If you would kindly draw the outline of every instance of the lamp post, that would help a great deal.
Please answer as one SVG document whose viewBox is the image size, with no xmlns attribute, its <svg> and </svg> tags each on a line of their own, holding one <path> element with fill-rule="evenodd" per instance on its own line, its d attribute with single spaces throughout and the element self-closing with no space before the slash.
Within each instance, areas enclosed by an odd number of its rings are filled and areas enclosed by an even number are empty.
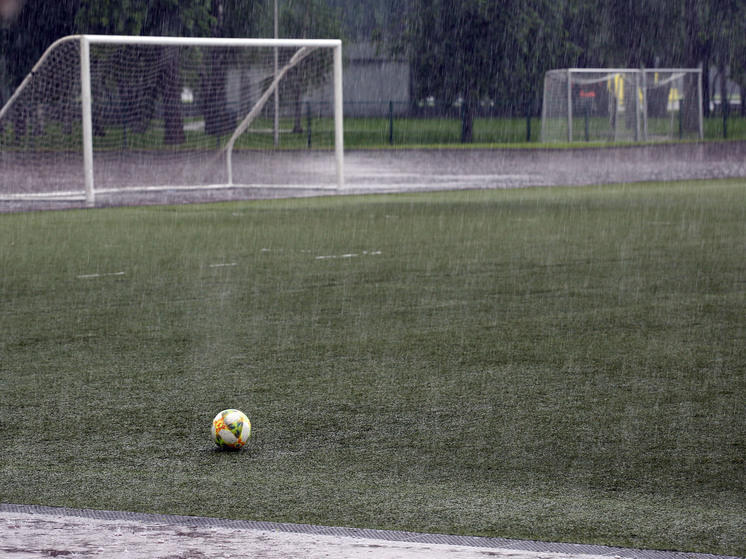
<svg viewBox="0 0 746 559">
<path fill-rule="evenodd" d="M 279 147 L 279 91 L 276 86 L 274 93 L 274 146 Z M 276 40 L 279 36 L 278 13 L 278 0 L 274 0 L 274 37 Z M 279 63 L 278 58 L 278 50 L 276 46 L 274 49 L 274 76 L 277 76 Z"/>
</svg>

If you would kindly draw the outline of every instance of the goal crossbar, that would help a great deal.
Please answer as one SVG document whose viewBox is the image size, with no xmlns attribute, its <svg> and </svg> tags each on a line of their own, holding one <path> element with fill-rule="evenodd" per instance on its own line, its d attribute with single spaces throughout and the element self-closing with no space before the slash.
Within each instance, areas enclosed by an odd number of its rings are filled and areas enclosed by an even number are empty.
<svg viewBox="0 0 746 559">
<path fill-rule="evenodd" d="M 134 36 L 83 34 L 65 36 L 53 42 L 45 51 L 0 110 L 0 119 L 3 117 L 14 101 L 23 91 L 28 83 L 33 77 L 36 71 L 44 62 L 57 45 L 65 42 L 78 41 L 94 44 L 147 45 L 156 46 L 204 46 L 227 47 L 262 46 L 279 47 L 294 47 L 299 48 L 305 46 L 341 49 L 341 40 L 337 39 L 268 39 L 246 38 L 194 38 L 155 36 Z"/>
</svg>

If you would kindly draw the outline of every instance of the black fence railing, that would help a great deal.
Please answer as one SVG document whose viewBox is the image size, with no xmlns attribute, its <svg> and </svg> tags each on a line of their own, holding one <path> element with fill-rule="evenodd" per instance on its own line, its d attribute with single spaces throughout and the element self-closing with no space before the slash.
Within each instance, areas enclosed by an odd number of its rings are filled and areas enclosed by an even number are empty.
<svg viewBox="0 0 746 559">
<path fill-rule="evenodd" d="M 459 143 L 463 140 L 464 105 L 460 103 L 437 103 L 433 100 L 417 102 L 391 100 L 387 101 L 344 101 L 345 135 L 345 145 L 351 147 L 368 144 L 379 145 L 421 145 Z M 535 142 L 539 140 L 540 120 L 538 113 L 529 117 L 517 115 L 509 107 L 483 103 L 472 110 L 472 142 L 483 143 L 516 143 Z M 329 128 L 323 121 L 332 117 L 332 103 L 309 101 L 304 103 L 305 120 L 308 145 L 313 146 L 316 134 L 312 129 Z"/>
</svg>

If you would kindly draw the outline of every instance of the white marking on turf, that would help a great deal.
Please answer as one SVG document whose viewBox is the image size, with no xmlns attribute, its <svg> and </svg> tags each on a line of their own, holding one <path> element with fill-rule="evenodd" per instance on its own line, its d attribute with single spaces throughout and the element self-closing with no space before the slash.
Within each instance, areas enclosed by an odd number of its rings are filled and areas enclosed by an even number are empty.
<svg viewBox="0 0 746 559">
<path fill-rule="evenodd" d="M 352 258 L 362 256 L 376 255 L 380 255 L 383 253 L 380 251 L 364 251 L 360 254 L 356 253 L 349 253 L 338 255 L 320 255 L 315 257 L 316 260 L 332 259 L 343 258 Z"/>
<path fill-rule="evenodd" d="M 228 263 L 218 263 L 210 264 L 209 267 L 211 268 L 226 267 L 230 267 L 237 266 L 237 262 L 230 262 Z"/>
<path fill-rule="evenodd" d="M 76 279 L 89 279 L 105 277 L 112 276 L 121 276 L 125 275 L 125 271 L 120 272 L 106 273 L 98 273 L 78 275 Z"/>
</svg>

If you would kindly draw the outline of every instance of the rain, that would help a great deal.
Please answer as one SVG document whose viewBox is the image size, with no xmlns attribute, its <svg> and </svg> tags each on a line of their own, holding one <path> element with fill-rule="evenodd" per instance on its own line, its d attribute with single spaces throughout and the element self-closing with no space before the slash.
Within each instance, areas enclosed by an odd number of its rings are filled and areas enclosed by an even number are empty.
<svg viewBox="0 0 746 559">
<path fill-rule="evenodd" d="M 315 53 L 295 68 L 272 93 L 269 78 L 287 62 L 293 50 L 246 56 L 227 48 L 184 54 L 178 70 L 169 47 L 92 46 L 93 188 L 101 192 L 99 204 L 163 203 L 176 199 L 166 187 L 247 186 L 185 193 L 189 201 L 330 194 L 344 181 L 346 193 L 452 188 L 498 188 L 743 176 L 742 143 L 696 143 L 674 150 L 633 144 L 705 139 L 740 139 L 744 115 L 743 22 L 740 3 L 642 1 L 622 7 L 613 2 L 450 2 L 446 0 L 359 2 L 355 10 L 339 1 L 198 1 L 133 3 L 37 2 L 6 0 L 2 4 L 0 87 L 3 170 L 0 186 L 2 212 L 25 207 L 76 207 L 84 171 L 80 155 L 52 153 L 44 145 L 61 142 L 80 149 L 80 67 L 77 40 L 64 40 L 47 51 L 54 41 L 77 33 L 219 37 L 343 38 L 344 171 L 327 150 L 336 144 L 330 121 L 334 100 L 331 52 Z M 239 149 L 227 172 L 223 163 L 230 134 L 263 92 L 272 94 L 238 140 Z M 610 143 L 628 144 L 623 151 L 574 150 L 522 153 L 516 148 L 575 146 L 593 148 Z M 157 136 L 169 153 L 136 153 Z M 627 69 L 589 74 L 565 74 L 568 68 Z M 274 148 L 309 148 L 291 156 L 264 147 L 271 135 Z M 451 154 L 447 150 L 470 145 L 491 151 Z M 372 158 L 364 149 L 376 146 L 390 148 Z M 54 103 L 38 104 L 52 87 Z M 283 129 L 276 115 L 284 115 L 288 128 Z M 438 146 L 444 157 L 426 151 Z M 666 160 L 667 165 L 650 165 L 651 160 Z"/>
<path fill-rule="evenodd" d="M 484 557 L 723 557 L 743 556 L 744 476 L 746 167 L 746 3 L 736 0 L 61 0 L 0 0 L 0 434 L 5 446 L 0 463 L 0 554 L 136 556 L 261 556 Z M 251 438 L 239 452 L 217 449 L 206 426 L 220 409 L 240 409 L 251 421 Z"/>
</svg>

